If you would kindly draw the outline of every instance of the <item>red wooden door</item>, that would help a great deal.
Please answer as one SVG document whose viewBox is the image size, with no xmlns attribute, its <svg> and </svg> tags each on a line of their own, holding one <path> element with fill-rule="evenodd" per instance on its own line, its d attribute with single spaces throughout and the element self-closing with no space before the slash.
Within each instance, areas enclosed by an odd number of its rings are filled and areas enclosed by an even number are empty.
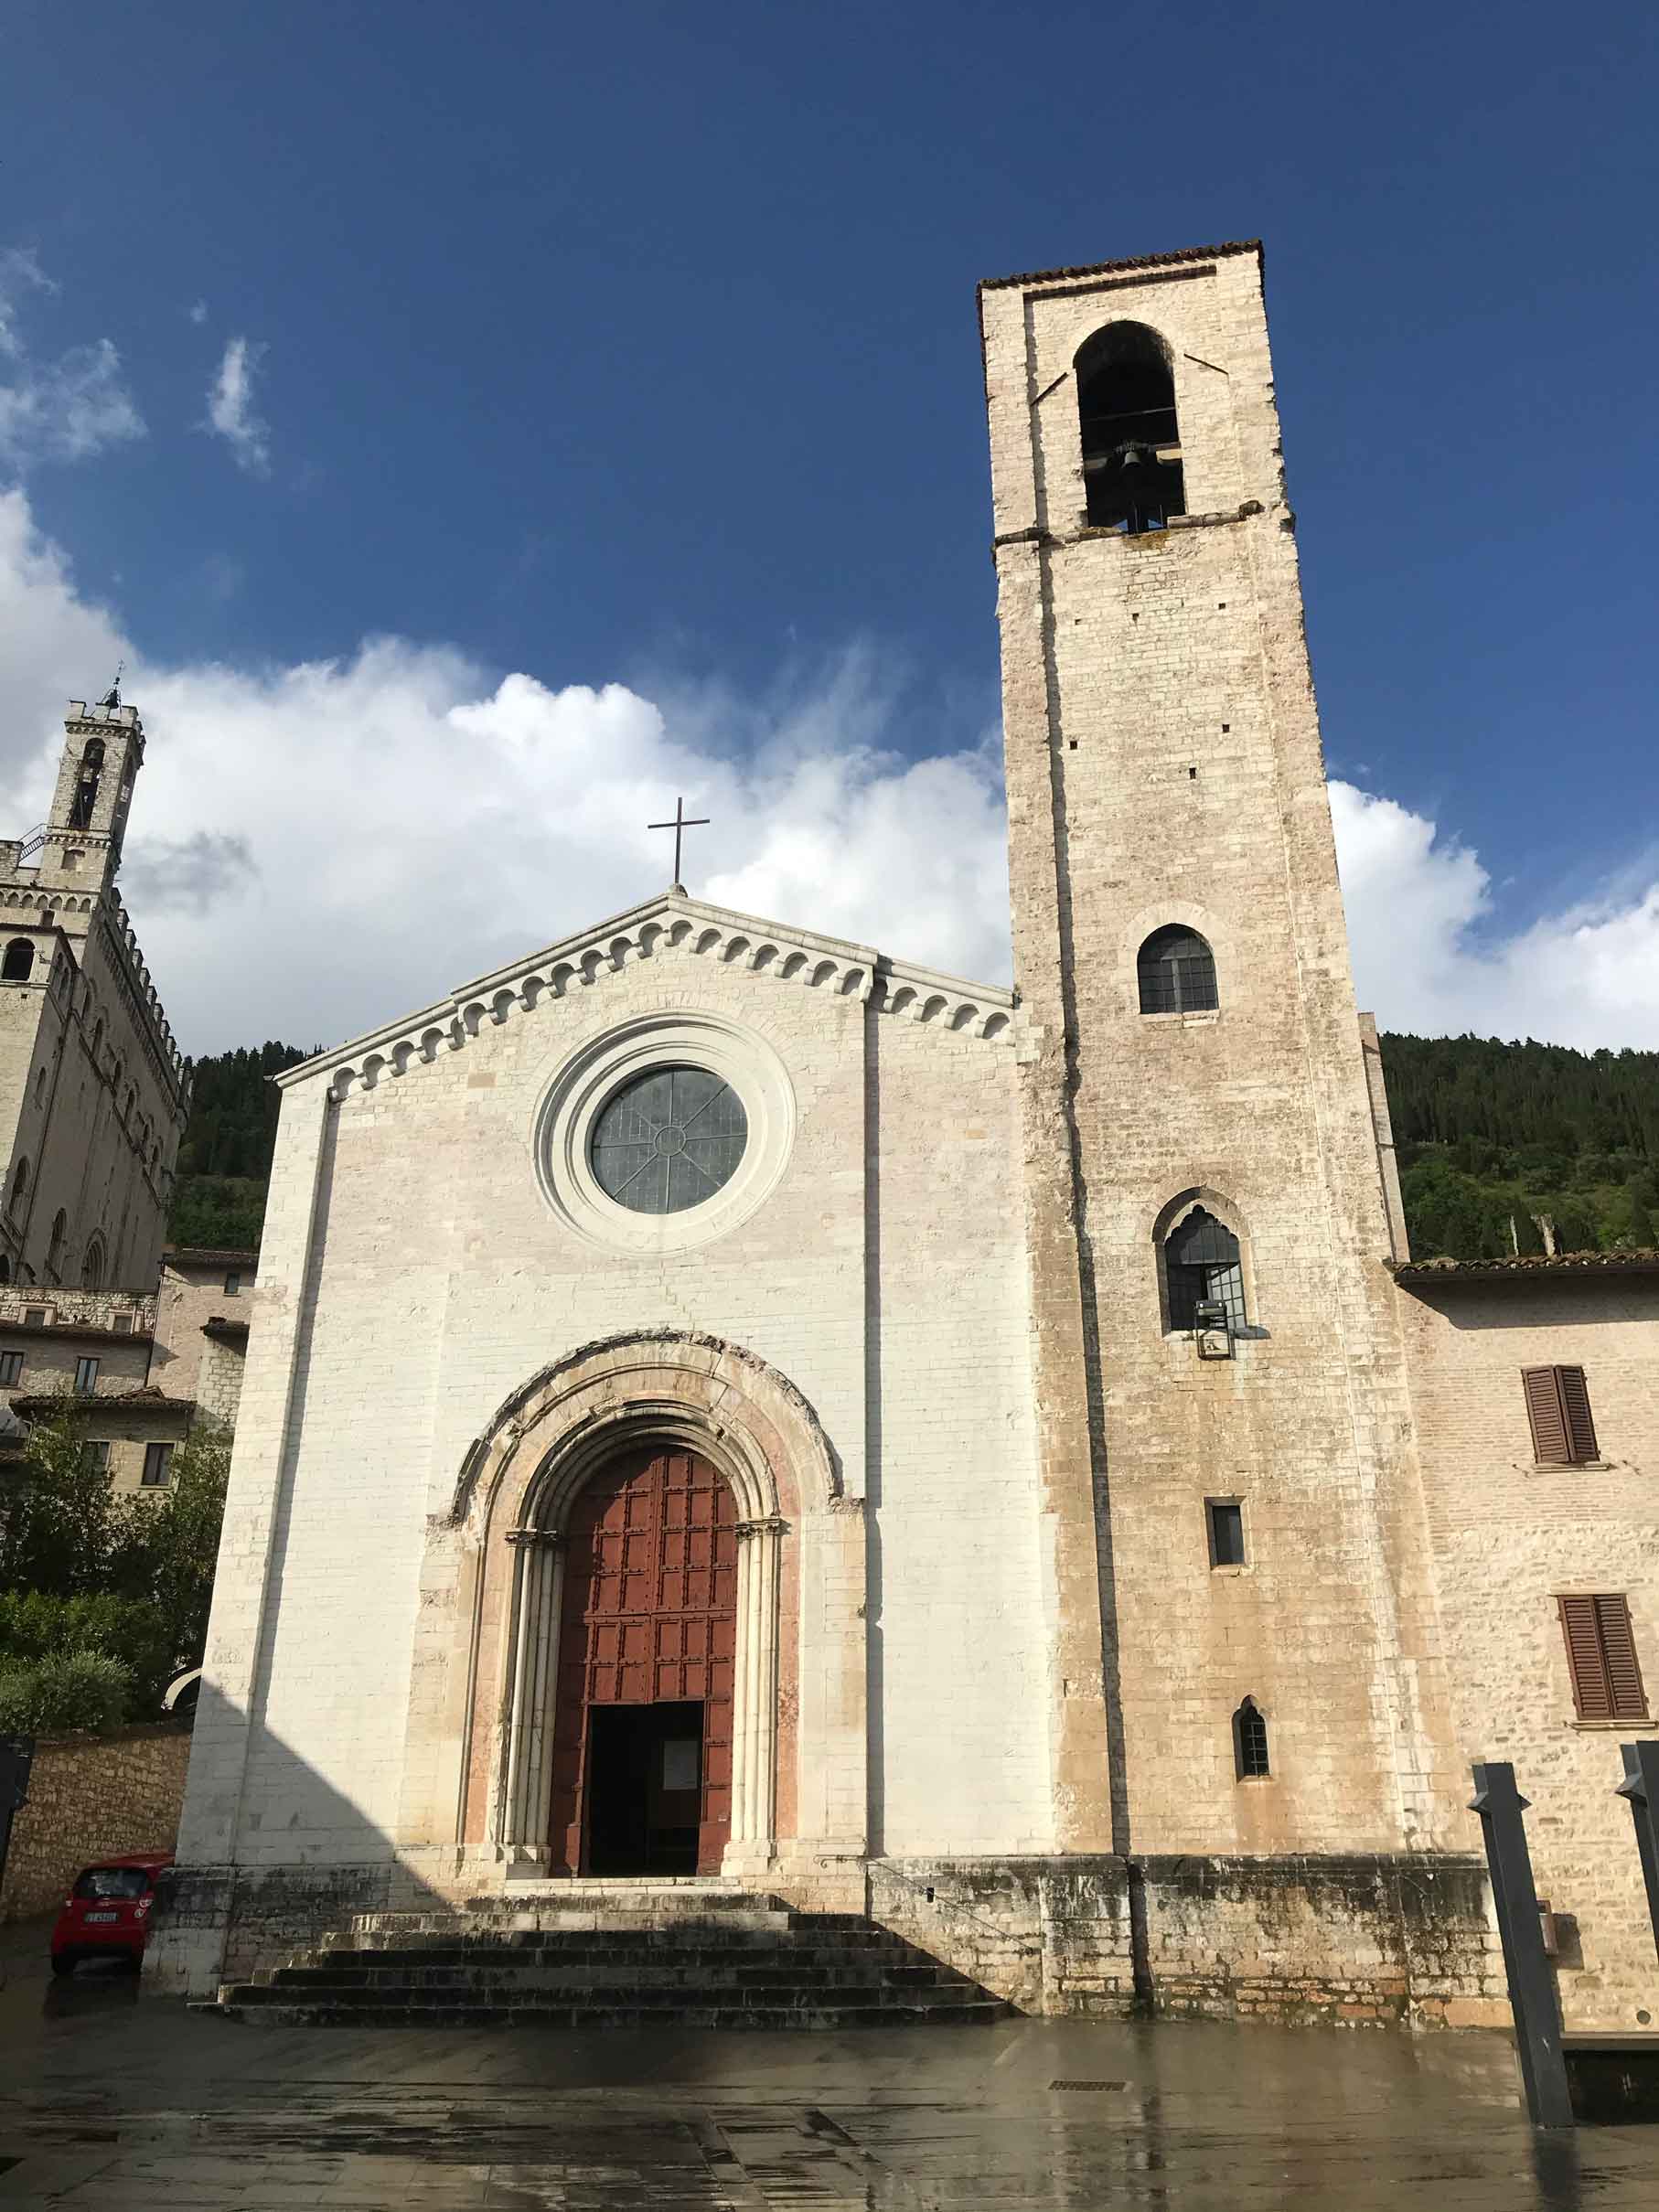
<svg viewBox="0 0 1659 2212">
<path fill-rule="evenodd" d="M 642 1449 L 601 1472 L 578 1497 L 567 1533 L 556 1697 L 551 1836 L 554 1865 L 574 1874 L 586 1868 L 588 1708 L 594 1704 L 641 1704 L 695 1699 L 704 1705 L 697 1870 L 716 1873 L 730 1833 L 736 1597 L 736 1515 L 731 1491 L 711 1464 L 689 1452 Z"/>
</svg>

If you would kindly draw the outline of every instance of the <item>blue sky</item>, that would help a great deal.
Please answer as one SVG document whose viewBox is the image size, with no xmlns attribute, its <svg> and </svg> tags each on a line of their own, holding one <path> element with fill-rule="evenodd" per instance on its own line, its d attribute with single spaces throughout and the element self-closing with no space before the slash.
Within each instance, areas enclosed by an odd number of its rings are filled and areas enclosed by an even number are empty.
<svg viewBox="0 0 1659 2212">
<path fill-rule="evenodd" d="M 0 48 L 0 242 L 47 282 L 13 278 L 14 360 L 56 373 L 105 339 L 139 434 L 109 415 L 76 460 L 16 439 L 8 471 L 59 578 L 50 622 L 13 612 L 62 650 L 112 637 L 144 670 L 153 753 L 215 703 L 230 746 L 285 742 L 254 709 L 305 663 L 351 665 L 364 637 L 396 637 L 437 721 L 520 670 L 551 692 L 626 686 L 669 744 L 607 782 L 624 866 L 526 868 L 542 903 L 425 952 L 423 997 L 461 978 L 468 952 L 532 943 L 656 886 L 623 820 L 683 770 L 814 744 L 899 757 L 792 796 L 859 819 L 904 767 L 969 756 L 996 721 L 995 638 L 974 285 L 979 276 L 1260 233 L 1317 677 L 1332 771 L 1394 807 L 1343 860 L 1350 892 L 1380 847 L 1408 896 L 1407 818 L 1429 825 L 1446 914 L 1422 958 L 1457 956 L 1493 983 L 1493 1021 L 1447 1001 L 1447 1024 L 1531 1025 L 1518 981 L 1529 930 L 1640 918 L 1655 875 L 1649 518 L 1659 508 L 1654 411 L 1656 20 L 1652 11 L 1311 6 L 692 8 L 315 5 L 239 10 L 14 3 Z M 166 783 L 149 771 L 134 835 L 222 842 L 156 973 L 190 1044 L 392 1013 L 369 986 L 238 1006 L 172 970 L 201 951 L 187 923 L 265 913 L 285 856 L 262 849 L 258 796 L 230 775 L 226 820 L 162 818 Z M 710 882 L 771 893 L 808 922 L 822 911 L 814 869 L 749 865 L 776 827 L 755 788 L 712 837 Z M 108 674 L 11 653 L 13 805 L 29 800 L 56 701 Z M 1430 985 L 1381 971 L 1384 1019 L 1435 1021 Z M 1653 990 L 1603 1013 L 1610 1042 L 1659 1042 Z M 895 911 L 933 943 L 896 948 L 990 957 L 971 929 Z M 499 803 L 569 810 L 570 775 L 503 786 Z M 426 813 L 457 804 L 439 744 L 422 755 Z M 939 900 L 992 900 L 979 858 Z M 363 776 L 359 832 L 380 810 L 378 775 Z"/>
</svg>

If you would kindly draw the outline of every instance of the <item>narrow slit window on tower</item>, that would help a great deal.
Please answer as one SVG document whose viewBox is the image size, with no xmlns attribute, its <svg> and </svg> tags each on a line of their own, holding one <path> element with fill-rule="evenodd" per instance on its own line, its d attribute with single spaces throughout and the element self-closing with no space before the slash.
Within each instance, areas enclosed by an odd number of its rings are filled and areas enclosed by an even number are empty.
<svg viewBox="0 0 1659 2212">
<path fill-rule="evenodd" d="M 27 981 L 31 977 L 35 957 L 35 947 L 29 939 L 18 937 L 9 942 L 0 963 L 0 980 Z"/>
<path fill-rule="evenodd" d="M 1225 1309 L 1229 1328 L 1237 1332 L 1247 1326 L 1239 1240 L 1230 1229 L 1202 1206 L 1195 1206 L 1179 1221 L 1165 1240 L 1163 1251 L 1170 1331 L 1192 1330 L 1198 1326 L 1197 1308 L 1203 1304 L 1219 1304 Z"/>
<path fill-rule="evenodd" d="M 1219 1002 L 1214 954 L 1206 939 L 1192 929 L 1172 925 L 1154 932 L 1141 946 L 1137 959 L 1140 1010 L 1142 1014 L 1216 1010 Z"/>
<path fill-rule="evenodd" d="M 29 1172 L 29 1163 L 27 1155 L 18 1159 L 13 1171 L 10 1186 L 8 1203 L 14 1209 L 21 1202 L 27 1190 Z"/>
<path fill-rule="evenodd" d="M 1237 1499 L 1210 1499 L 1205 1501 L 1211 1568 L 1239 1566 L 1245 1564 L 1246 1555 L 1242 1504 Z"/>
<path fill-rule="evenodd" d="M 1270 1775 L 1267 1723 L 1253 1697 L 1246 1694 L 1232 1716 L 1236 1779 L 1265 1779 Z"/>
<path fill-rule="evenodd" d="M 1171 517 L 1185 513 L 1183 475 L 1172 369 L 1164 344 L 1147 326 L 1118 321 L 1094 334 L 1079 350 L 1075 362 L 1088 525 L 1131 534 L 1164 528 Z"/>
</svg>

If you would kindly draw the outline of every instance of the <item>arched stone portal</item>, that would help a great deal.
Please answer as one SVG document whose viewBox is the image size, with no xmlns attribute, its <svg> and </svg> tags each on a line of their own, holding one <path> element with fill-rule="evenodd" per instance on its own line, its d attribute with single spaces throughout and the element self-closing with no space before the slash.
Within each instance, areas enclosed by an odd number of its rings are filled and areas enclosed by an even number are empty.
<svg viewBox="0 0 1659 2212">
<path fill-rule="evenodd" d="M 466 1457 L 449 1517 L 431 1530 L 411 1709 L 412 1748 L 423 1734 L 434 1747 L 428 1809 L 406 1796 L 401 1849 L 410 1855 L 438 1843 L 444 1738 L 454 1745 L 459 1866 L 584 1871 L 593 1854 L 583 1794 L 591 1735 L 583 1720 L 572 1816 L 569 1762 L 574 1690 L 566 1668 L 595 1662 L 594 1640 L 573 1628 L 577 1555 L 605 1520 L 606 1486 L 658 1460 L 703 1465 L 720 1488 L 710 1527 L 727 1526 L 735 1553 L 731 1594 L 730 1833 L 719 1858 L 722 1872 L 747 1876 L 794 1871 L 802 1892 L 844 1886 L 866 1852 L 864 1544 L 862 1501 L 844 1497 L 838 1461 L 810 1405 L 776 1369 L 740 1348 L 703 1335 L 665 1331 L 590 1345 L 540 1374 L 509 1399 Z M 714 1836 L 700 1836 L 699 1866 L 709 1872 Z M 652 1607 L 636 1619 L 665 1620 L 676 1608 Z M 600 1704 L 656 1702 L 626 1694 Z"/>
</svg>

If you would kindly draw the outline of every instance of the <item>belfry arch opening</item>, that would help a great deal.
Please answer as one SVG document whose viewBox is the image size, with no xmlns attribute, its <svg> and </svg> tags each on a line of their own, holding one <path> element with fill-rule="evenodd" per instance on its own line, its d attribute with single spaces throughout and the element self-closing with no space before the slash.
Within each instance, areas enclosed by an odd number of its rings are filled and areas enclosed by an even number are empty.
<svg viewBox="0 0 1659 2212">
<path fill-rule="evenodd" d="M 104 747 L 101 739 L 91 739 L 82 753 L 71 806 L 69 827 L 75 829 L 84 829 L 91 826 L 104 764 Z"/>
<path fill-rule="evenodd" d="M 1088 525 L 1132 534 L 1165 527 L 1172 516 L 1185 514 L 1183 473 L 1172 373 L 1164 342 L 1145 325 L 1115 321 L 1092 335 L 1079 349 L 1075 362 Z"/>
</svg>

